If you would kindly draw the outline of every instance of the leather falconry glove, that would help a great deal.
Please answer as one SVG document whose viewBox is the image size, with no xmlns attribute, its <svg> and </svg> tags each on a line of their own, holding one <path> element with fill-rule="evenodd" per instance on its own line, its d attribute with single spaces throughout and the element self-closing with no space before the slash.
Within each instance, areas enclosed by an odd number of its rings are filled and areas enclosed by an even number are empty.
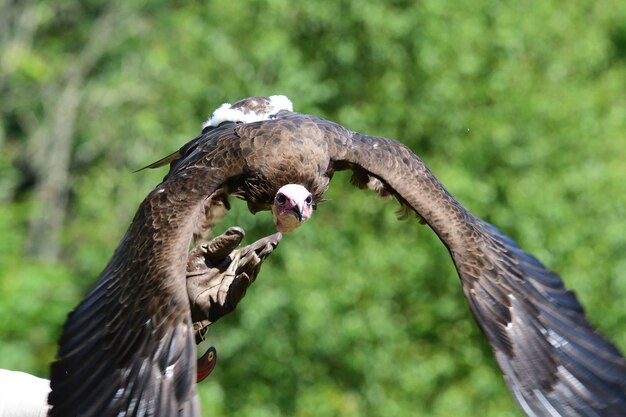
<svg viewBox="0 0 626 417">
<path fill-rule="evenodd" d="M 207 327 L 223 316 L 233 311 L 244 296 L 248 287 L 254 282 L 263 262 L 274 250 L 282 238 L 281 234 L 277 233 L 258 240 L 250 245 L 237 249 L 244 237 L 245 233 L 240 227 L 231 227 L 225 232 L 203 245 L 197 247 L 189 253 L 187 268 L 187 290 L 190 303 L 197 344 L 203 341 Z M 198 360 L 197 383 L 207 377 L 216 365 L 216 352 L 214 347 L 210 347 Z"/>
</svg>

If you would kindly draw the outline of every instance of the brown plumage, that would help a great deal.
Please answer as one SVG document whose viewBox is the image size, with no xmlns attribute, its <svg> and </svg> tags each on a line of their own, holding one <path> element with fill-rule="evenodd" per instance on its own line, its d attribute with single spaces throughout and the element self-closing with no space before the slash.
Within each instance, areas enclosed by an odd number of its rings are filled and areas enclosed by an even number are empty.
<svg viewBox="0 0 626 417">
<path fill-rule="evenodd" d="M 209 129 L 182 148 L 164 180 L 143 202 L 127 233 L 95 287 L 67 321 L 60 343 L 59 360 L 52 366 L 52 405 L 72 403 L 72 414 L 110 416 L 129 410 L 126 415 L 133 415 L 140 406 L 146 415 L 170 416 L 199 415 L 194 385 L 194 352 L 188 301 L 184 293 L 184 262 L 190 240 L 206 199 L 217 190 L 246 199 L 252 212 L 269 208 L 278 189 L 288 183 L 303 184 L 319 202 L 335 171 L 352 169 L 354 185 L 373 188 L 382 195 L 392 195 L 426 222 L 449 249 L 474 316 L 492 346 L 507 383 L 524 412 L 530 416 L 626 416 L 626 362 L 618 350 L 590 325 L 574 293 L 565 288 L 560 278 L 493 226 L 474 216 L 453 197 L 409 148 L 394 140 L 354 133 L 339 125 L 317 117 L 284 110 L 262 121 L 250 123 L 225 123 Z M 75 336 L 80 325 L 95 330 L 96 337 L 86 341 Z M 91 366 L 77 367 L 77 361 L 87 361 Z"/>
</svg>

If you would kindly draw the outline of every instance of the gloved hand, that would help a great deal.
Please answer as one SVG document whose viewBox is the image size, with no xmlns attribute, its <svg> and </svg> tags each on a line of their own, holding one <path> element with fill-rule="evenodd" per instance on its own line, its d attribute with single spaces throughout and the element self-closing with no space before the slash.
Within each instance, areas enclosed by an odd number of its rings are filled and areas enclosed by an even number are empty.
<svg viewBox="0 0 626 417">
<path fill-rule="evenodd" d="M 203 340 L 207 327 L 223 316 L 233 311 L 244 296 L 248 287 L 254 282 L 263 262 L 273 251 L 283 236 L 279 233 L 268 236 L 242 248 L 237 249 L 245 234 L 242 228 L 232 227 L 221 235 L 216 237 L 204 245 L 199 246 L 191 251 L 188 258 L 187 273 L 187 290 L 190 302 L 192 318 L 196 332 L 196 343 L 198 344 Z M 217 357 L 215 348 L 211 347 L 198 359 L 197 368 L 197 382 L 201 381 L 209 375 L 215 366 Z"/>
<path fill-rule="evenodd" d="M 283 236 L 279 233 L 268 236 L 242 248 L 236 249 L 243 239 L 245 234 L 242 228 L 232 227 L 221 235 L 214 238 L 207 244 L 199 246 L 190 252 L 187 269 L 187 290 L 191 306 L 192 319 L 194 323 L 199 323 L 201 327 L 205 327 L 215 322 L 223 316 L 233 311 L 245 294 L 248 287 L 254 282 L 263 262 L 273 251 Z"/>
</svg>

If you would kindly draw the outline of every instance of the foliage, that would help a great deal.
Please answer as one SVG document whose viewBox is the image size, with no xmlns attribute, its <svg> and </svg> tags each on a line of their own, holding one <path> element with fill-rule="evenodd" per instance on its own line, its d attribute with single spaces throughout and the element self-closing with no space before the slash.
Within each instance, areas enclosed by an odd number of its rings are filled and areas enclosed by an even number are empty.
<svg viewBox="0 0 626 417">
<path fill-rule="evenodd" d="M 298 111 L 318 114 L 362 132 L 398 138 L 418 153 L 450 191 L 477 215 L 498 226 L 555 271 L 577 292 L 593 322 L 624 350 L 626 346 L 626 258 L 626 163 L 626 3 L 616 1 L 472 2 L 343 0 L 294 3 L 286 0 L 188 2 L 108 1 L 2 1 L 0 8 L 0 210 L 1 366 L 46 375 L 64 317 L 92 284 L 116 246 L 141 199 L 158 183 L 165 171 L 131 172 L 177 148 L 197 133 L 200 124 L 218 104 L 251 95 L 287 94 Z M 395 205 L 349 187 L 347 175 L 339 174 L 311 222 L 283 241 L 236 313 L 212 327 L 209 342 L 217 346 L 219 359 L 217 371 L 199 387 L 205 415 L 271 416 L 519 416 L 488 347 L 471 316 L 447 252 L 431 231 L 414 221 L 396 222 Z M 273 231 L 268 213 L 250 215 L 243 204 L 236 204 L 222 226 L 237 224 L 247 229 L 250 240 Z"/>
</svg>

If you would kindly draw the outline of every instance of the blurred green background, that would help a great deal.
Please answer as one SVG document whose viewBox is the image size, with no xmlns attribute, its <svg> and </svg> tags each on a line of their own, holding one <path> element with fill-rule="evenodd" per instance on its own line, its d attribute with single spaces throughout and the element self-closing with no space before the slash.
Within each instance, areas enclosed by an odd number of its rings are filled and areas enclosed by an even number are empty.
<svg viewBox="0 0 626 417">
<path fill-rule="evenodd" d="M 58 1 L 0 0 L 0 367 L 46 375 L 64 317 L 88 290 L 114 250 L 142 198 L 161 180 L 166 170 L 131 172 L 174 150 L 198 133 L 201 124 L 219 104 L 251 95 L 287 94 L 298 111 L 321 115 L 357 131 L 400 139 L 421 156 L 446 187 L 474 213 L 499 227 L 559 274 L 578 293 L 592 321 L 622 349 L 626 350 L 626 2 L 616 0 L 530 1 L 471 0 L 466 2 L 353 0 L 295 1 L 176 1 L 112 0 Z M 285 238 L 236 313 L 211 327 L 208 340 L 218 348 L 218 369 L 199 386 L 204 416 L 520 416 L 487 345 L 472 318 L 447 251 L 430 230 L 414 220 L 399 222 L 394 218 L 397 205 L 351 187 L 346 174 L 339 174 L 311 222 Z M 220 228 L 236 224 L 248 230 L 248 241 L 274 230 L 269 213 L 249 214 L 242 203 L 236 205 Z"/>
</svg>

